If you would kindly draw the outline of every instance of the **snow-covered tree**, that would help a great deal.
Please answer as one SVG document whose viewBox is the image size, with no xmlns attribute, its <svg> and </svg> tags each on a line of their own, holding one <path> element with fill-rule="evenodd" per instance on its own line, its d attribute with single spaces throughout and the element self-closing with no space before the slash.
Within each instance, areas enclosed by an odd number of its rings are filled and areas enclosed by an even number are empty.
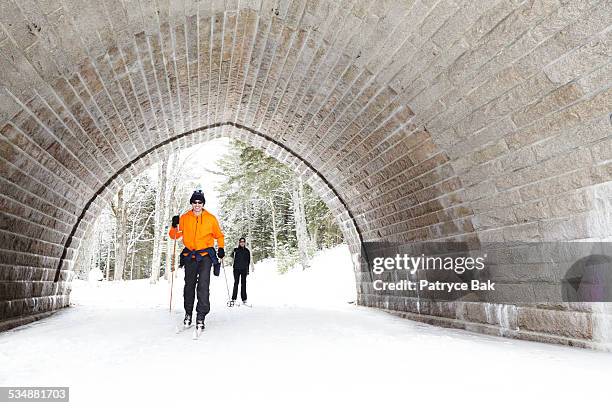
<svg viewBox="0 0 612 408">
<path fill-rule="evenodd" d="M 235 141 L 229 145 L 228 153 L 215 162 L 211 161 L 205 144 L 167 155 L 158 163 L 138 176 L 120 190 L 109 207 L 104 209 L 95 225 L 95 232 L 88 233 L 79 250 L 76 268 L 86 273 L 94 265 L 99 267 L 106 279 L 134 279 L 149 278 L 152 283 L 157 282 L 162 272 L 166 278 L 171 274 L 174 243 L 167 235 L 172 215 L 182 214 L 189 209 L 188 200 L 194 189 L 204 188 L 209 195 L 214 189 L 207 183 L 211 176 L 223 180 L 219 188 L 220 204 L 217 214 L 226 237 L 226 245 L 230 251 L 240 237 L 246 236 L 254 261 L 268 257 L 278 258 L 282 271 L 299 262 L 306 267 L 315 249 L 336 244 L 342 241 L 340 231 L 330 211 L 308 185 L 288 168 L 263 152 L 240 142 Z M 181 249 L 179 240 L 177 250 Z"/>
<path fill-rule="evenodd" d="M 163 245 L 166 239 L 166 228 L 170 204 L 168 201 L 168 173 L 169 155 L 167 155 L 156 165 L 158 166 L 155 205 L 155 215 L 153 244 L 153 251 L 151 261 L 151 272 L 150 279 L 153 284 L 158 281 L 160 274 L 160 266 L 162 255 Z"/>
<path fill-rule="evenodd" d="M 296 261 L 306 266 L 315 249 L 342 241 L 342 236 L 328 208 L 304 181 L 292 172 L 289 168 L 263 152 L 240 142 L 234 142 L 227 153 L 217 164 L 227 178 L 220 190 L 221 200 L 220 218 L 225 228 L 227 245 L 234 245 L 240 236 L 245 236 L 250 245 L 254 260 L 273 256 L 281 261 L 282 269 L 289 269 Z"/>
</svg>

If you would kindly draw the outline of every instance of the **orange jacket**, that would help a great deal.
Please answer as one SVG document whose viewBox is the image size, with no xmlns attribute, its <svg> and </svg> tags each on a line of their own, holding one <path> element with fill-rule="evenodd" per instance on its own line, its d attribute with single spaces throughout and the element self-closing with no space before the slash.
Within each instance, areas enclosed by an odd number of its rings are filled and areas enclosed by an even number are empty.
<svg viewBox="0 0 612 408">
<path fill-rule="evenodd" d="M 197 217 L 192 210 L 185 213 L 180 216 L 178 229 L 171 227 L 169 231 L 170 238 L 175 239 L 183 237 L 183 244 L 190 250 L 199 250 L 214 246 L 214 240 L 216 239 L 219 248 L 224 248 L 224 235 L 221 230 L 217 218 L 203 208 L 201 215 Z"/>
</svg>

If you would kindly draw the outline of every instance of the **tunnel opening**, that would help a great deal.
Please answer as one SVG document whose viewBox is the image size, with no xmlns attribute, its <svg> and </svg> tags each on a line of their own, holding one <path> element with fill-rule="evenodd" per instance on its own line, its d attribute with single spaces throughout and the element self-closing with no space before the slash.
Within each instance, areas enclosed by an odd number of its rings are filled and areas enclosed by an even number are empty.
<svg viewBox="0 0 612 408">
<path fill-rule="evenodd" d="M 305 181 L 309 183 L 312 177 L 319 179 L 327 189 L 332 193 L 334 198 L 337 199 L 344 210 L 347 214 L 348 222 L 341 222 L 341 229 L 345 237 L 357 236 L 358 242 L 352 244 L 353 258 L 357 262 L 355 267 L 360 268 L 360 262 L 358 257 L 362 254 L 361 247 L 361 233 L 350 210 L 348 210 L 344 201 L 337 193 L 333 186 L 309 163 L 275 140 L 264 134 L 248 127 L 229 122 L 225 122 L 206 126 L 192 130 L 176 136 L 161 143 L 145 151 L 123 167 L 103 184 L 96 193 L 85 205 L 70 233 L 66 241 L 55 275 L 54 282 L 59 282 L 62 273 L 64 262 L 69 262 L 72 260 L 65 257 L 71 249 L 73 254 L 77 252 L 79 244 L 73 244 L 73 239 L 79 227 L 83 227 L 80 223 L 89 211 L 92 204 L 129 168 L 134 167 L 134 165 L 145 157 L 150 155 L 155 151 L 168 145 L 172 146 L 183 138 L 213 129 L 225 126 L 231 126 L 239 130 L 247 132 L 252 135 L 260 138 L 271 144 L 276 151 L 280 151 L 298 160 L 303 166 L 305 172 L 309 173 Z M 71 273 L 69 268 L 64 272 Z M 276 157 L 286 157 L 282 154 Z"/>
<path fill-rule="evenodd" d="M 294 259 L 279 258 L 276 250 L 272 251 L 261 242 L 261 237 L 255 240 L 250 239 L 250 233 L 238 226 L 238 236 L 246 236 L 250 250 L 252 251 L 253 267 L 257 264 L 258 275 L 254 298 L 259 300 L 258 304 L 273 304 L 284 298 L 280 294 L 287 293 L 285 302 L 289 301 L 302 306 L 310 304 L 320 307 L 322 303 L 340 304 L 348 302 L 355 303 L 357 290 L 355 279 L 355 267 L 359 267 L 358 259 L 352 254 L 349 246 L 344 237 L 346 229 L 335 223 L 334 224 L 341 235 L 341 241 L 329 246 L 321 243 L 308 231 L 308 240 L 312 245 L 308 252 L 308 256 L 305 263 Z M 63 271 L 62 277 L 71 283 L 70 293 L 71 303 L 75 305 L 98 306 L 105 293 L 111 299 L 104 299 L 104 304 L 120 299 L 123 293 L 132 291 L 133 295 L 145 298 L 153 303 L 158 302 L 164 304 L 159 299 L 151 298 L 151 293 L 157 289 L 146 290 L 137 286 L 137 282 L 121 288 L 105 283 L 117 279 L 117 274 L 112 270 L 118 266 L 110 257 L 117 257 L 118 245 L 116 233 L 111 231 L 116 225 L 119 209 L 113 209 L 114 215 L 106 214 L 98 214 L 89 228 L 82 225 L 75 227 L 73 231 L 85 228 L 86 232 L 82 238 L 72 244 L 69 252 L 75 254 L 74 259 L 66 259 L 66 267 Z M 220 184 L 227 183 L 227 179 L 239 175 L 233 173 L 227 174 L 209 169 L 223 166 L 223 160 L 244 161 L 241 157 L 247 151 L 244 146 L 252 146 L 252 139 L 246 138 L 247 143 L 226 143 L 221 145 L 211 146 L 215 153 L 209 153 L 209 147 L 212 141 L 230 141 L 229 137 L 224 139 L 223 132 L 210 138 L 211 134 L 206 132 L 212 128 L 208 127 L 189 132 L 169 142 L 169 144 L 185 137 L 192 136 L 188 143 L 182 143 L 178 151 L 171 150 L 172 162 L 181 170 L 171 169 L 181 173 L 181 177 L 196 177 L 199 181 L 192 187 L 205 186 L 203 190 L 207 199 L 207 210 L 212 197 L 213 207 L 213 215 L 217 216 L 220 221 L 221 228 L 225 235 L 226 249 L 231 263 L 223 267 L 223 279 L 231 289 L 234 278 L 232 272 L 232 259 L 231 250 L 239 244 L 229 239 L 228 231 L 235 232 L 226 212 L 219 200 L 218 191 Z M 154 273 L 150 266 L 143 266 L 139 264 L 134 278 L 134 253 L 131 254 L 132 263 L 127 276 L 129 252 L 126 254 L 125 263 L 119 276 L 119 280 L 143 280 L 158 284 L 161 274 L 166 285 L 172 285 L 170 291 L 174 295 L 170 297 L 173 308 L 180 309 L 183 296 L 183 288 L 184 269 L 177 264 L 182 245 L 171 252 L 171 240 L 166 241 L 168 220 L 164 219 L 159 226 L 155 225 L 153 229 L 161 228 L 166 232 L 158 236 L 155 232 L 149 239 L 159 240 L 158 245 L 165 249 L 159 249 L 166 254 L 160 257 L 162 272 L 158 272 L 155 279 L 146 275 Z M 265 185 L 265 179 L 274 175 L 287 182 L 300 182 L 309 183 L 312 178 L 318 177 L 317 173 L 307 171 L 311 168 L 307 164 L 299 174 L 267 154 L 266 151 L 274 150 L 292 154 L 277 143 L 265 147 L 267 138 L 255 148 L 264 154 L 266 158 L 271 158 L 276 164 L 268 162 L 277 172 L 261 174 L 257 176 L 259 182 Z M 83 246 L 93 245 L 92 234 L 112 234 L 106 238 L 114 243 L 106 242 L 106 249 L 93 257 L 99 260 L 89 263 L 92 257 L 90 249 Z M 136 179 L 146 178 L 144 188 L 159 188 L 160 186 L 150 186 L 151 169 L 161 164 L 155 162 L 150 168 L 145 168 L 135 160 L 130 166 L 140 170 L 134 172 Z M 143 205 L 136 205 L 138 208 L 137 215 L 130 213 L 125 220 L 135 227 L 142 217 L 146 218 L 142 227 L 139 223 L 137 228 L 143 232 L 152 219 L 149 209 L 143 214 L 140 210 Z M 287 221 L 281 209 L 276 209 L 277 217 L 283 217 L 280 221 L 276 221 L 277 227 L 287 228 L 291 235 L 298 235 L 293 224 L 289 227 L 282 225 Z M 97 208 L 104 207 L 104 203 L 99 203 L 100 195 L 112 184 L 110 180 L 90 202 Z M 125 200 L 125 195 L 133 197 L 133 190 L 139 186 L 130 186 L 130 191 L 124 191 L 124 185 L 114 184 L 114 188 L 121 189 Z M 215 297 L 227 300 L 230 292 L 226 293 L 220 288 L 216 288 Z M 308 228 L 317 221 L 310 213 L 305 219 Z M 286 237 L 280 244 L 283 251 L 292 250 L 287 244 Z M 178 208 L 181 215 L 185 212 L 185 201 L 181 200 Z M 213 183 L 209 183 L 209 178 L 213 175 L 217 178 L 221 178 L 226 181 L 221 182 L 217 180 Z M 188 171 L 183 160 L 189 160 L 201 165 L 190 164 Z M 287 273 L 291 269 L 290 277 L 279 277 L 275 275 Z M 174 191 L 168 199 L 176 202 L 177 198 Z M 228 156 L 229 145 L 233 146 L 233 156 Z M 101 227 L 101 219 L 104 215 L 106 220 L 105 227 Z M 335 214 L 326 206 L 326 211 L 335 219 Z M 89 205 L 84 208 L 81 218 L 89 211 Z M 149 245 L 144 249 L 148 253 L 155 250 Z M 201 172 L 213 172 L 206 178 L 202 176 Z M 153 205 L 152 214 L 158 211 L 157 204 Z M 102 252 L 106 253 L 106 258 L 102 267 Z M 152 151 L 137 157 L 140 161 Z M 245 204 L 255 198 L 247 195 Z M 84 271 L 81 266 L 90 264 L 96 268 L 87 267 Z M 248 132 L 251 136 L 262 137 L 255 132 Z M 256 244 L 264 247 L 262 251 L 257 251 Z M 318 191 L 308 190 L 319 198 Z M 286 203 L 292 206 L 297 205 L 293 200 Z M 130 198 L 130 202 L 123 202 L 123 206 L 128 206 L 132 203 Z M 135 246 L 127 245 L 132 251 L 136 250 Z M 118 303 L 130 303 L 125 298 Z M 184 181 L 179 188 L 185 191 Z M 254 165 L 251 158 L 247 166 Z M 116 191 L 112 193 L 113 201 L 116 197 Z M 76 284 L 77 294 L 72 291 Z M 188 155 L 183 153 L 188 150 L 192 151 Z M 110 207 L 105 209 L 107 213 L 111 212 Z M 117 179 L 120 175 L 120 171 L 113 179 Z M 109 222 L 108 218 L 114 218 L 114 222 Z M 133 180 L 126 180 L 129 186 Z M 301 200 L 300 204 L 304 206 L 306 202 Z M 144 257 L 150 261 L 151 255 Z M 307 197 L 298 199 L 313 200 Z M 238 151 L 238 160 L 234 156 Z M 178 194 L 185 200 L 184 194 Z M 274 233 L 274 242 L 278 233 Z M 292 214 L 295 219 L 295 208 Z M 233 140 L 239 142 L 239 137 Z M 277 196 L 277 201 L 283 197 Z M 282 233 L 288 233 L 283 228 Z M 165 144 L 156 148 L 163 148 Z M 176 145 L 170 145 L 171 149 Z M 162 191 L 162 197 L 166 197 Z M 348 230 L 354 234 L 357 232 Z M 140 219 L 130 219 L 135 217 Z"/>
</svg>

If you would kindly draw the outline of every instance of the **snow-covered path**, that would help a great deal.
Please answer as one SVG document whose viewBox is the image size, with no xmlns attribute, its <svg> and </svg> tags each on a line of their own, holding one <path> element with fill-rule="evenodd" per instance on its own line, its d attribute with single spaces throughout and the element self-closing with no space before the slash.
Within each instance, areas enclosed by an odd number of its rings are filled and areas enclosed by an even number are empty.
<svg viewBox="0 0 612 408">
<path fill-rule="evenodd" d="M 254 307 L 226 308 L 224 277 L 214 278 L 212 286 L 212 311 L 207 320 L 207 329 L 199 341 L 192 341 L 191 331 L 175 334 L 175 324 L 183 318 L 179 304 L 171 315 L 167 307 L 167 285 L 150 285 L 144 281 L 114 284 L 109 282 L 98 289 L 77 282 L 74 295 L 76 306 L 62 311 L 49 318 L 0 335 L 0 385 L 23 386 L 70 386 L 71 405 L 84 407 L 133 404 L 172 407 L 187 403 L 202 407 L 337 406 L 413 406 L 423 404 L 435 406 L 578 406 L 609 406 L 612 397 L 609 386 L 612 375 L 612 354 L 486 336 L 429 326 L 392 316 L 384 312 L 347 304 L 344 299 L 353 289 L 349 287 L 345 294 L 338 285 L 346 278 L 329 280 L 329 284 L 322 287 L 326 266 L 342 268 L 346 261 L 345 246 L 329 251 L 316 261 L 309 276 L 304 272 L 278 277 L 261 264 L 249 283 Z M 302 295 L 319 287 L 321 296 L 316 297 Z"/>
</svg>

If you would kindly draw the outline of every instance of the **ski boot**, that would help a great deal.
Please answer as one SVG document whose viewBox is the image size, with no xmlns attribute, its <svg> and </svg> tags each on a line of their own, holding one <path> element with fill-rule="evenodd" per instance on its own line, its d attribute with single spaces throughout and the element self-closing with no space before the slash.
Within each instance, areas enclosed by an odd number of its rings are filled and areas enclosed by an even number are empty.
<svg viewBox="0 0 612 408">
<path fill-rule="evenodd" d="M 185 316 L 183 322 L 184 327 L 186 328 L 190 326 L 191 326 L 192 322 L 192 316 L 189 314 L 185 314 Z"/>
<path fill-rule="evenodd" d="M 196 323 L 196 329 L 201 332 L 205 327 L 204 320 L 197 320 Z"/>
<path fill-rule="evenodd" d="M 232 307 L 236 305 L 236 301 L 232 299 L 233 300 L 229 300 L 227 304 L 228 307 Z"/>
<path fill-rule="evenodd" d="M 204 320 L 199 320 L 199 318 L 196 322 L 196 328 L 193 335 L 193 339 L 195 340 L 199 339 L 199 338 L 203 331 L 205 326 L 204 324 Z"/>
</svg>

